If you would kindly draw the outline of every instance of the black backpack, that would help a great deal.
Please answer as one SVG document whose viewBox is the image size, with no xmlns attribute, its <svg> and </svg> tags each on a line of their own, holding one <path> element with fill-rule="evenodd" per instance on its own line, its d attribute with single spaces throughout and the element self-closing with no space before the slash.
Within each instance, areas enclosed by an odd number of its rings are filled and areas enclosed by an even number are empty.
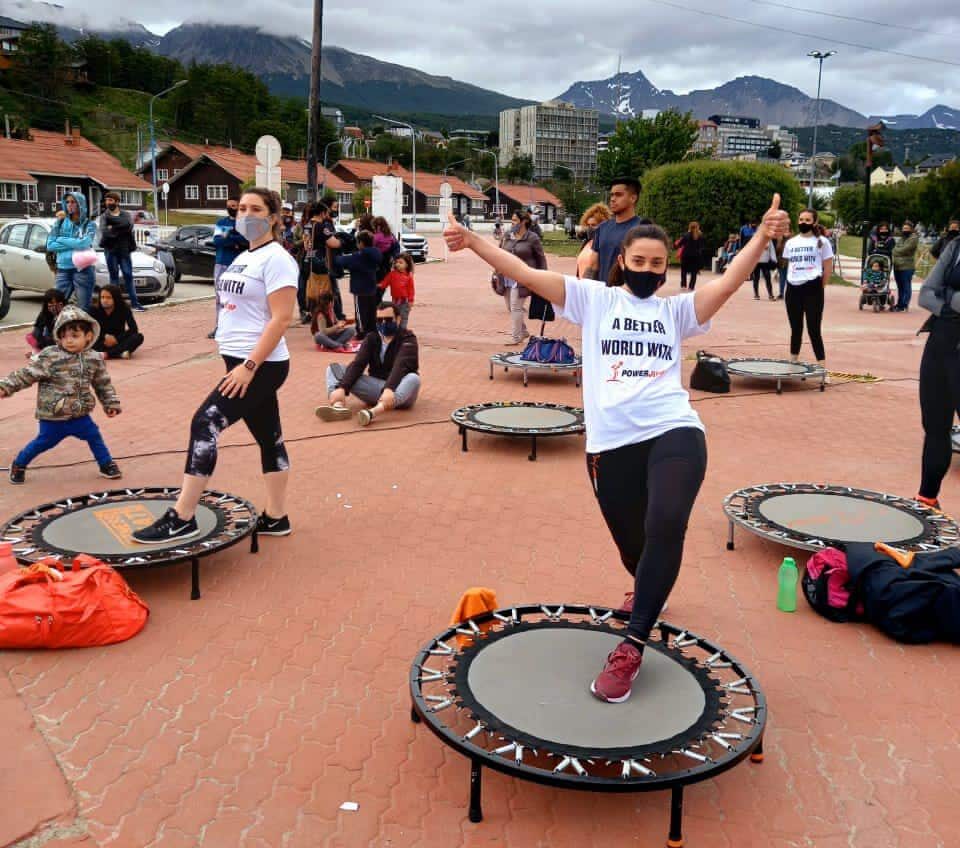
<svg viewBox="0 0 960 848">
<path fill-rule="evenodd" d="M 725 360 L 720 357 L 704 351 L 697 351 L 697 363 L 692 373 L 690 381 L 690 387 L 697 390 L 718 393 L 730 393 L 730 379 Z"/>
</svg>

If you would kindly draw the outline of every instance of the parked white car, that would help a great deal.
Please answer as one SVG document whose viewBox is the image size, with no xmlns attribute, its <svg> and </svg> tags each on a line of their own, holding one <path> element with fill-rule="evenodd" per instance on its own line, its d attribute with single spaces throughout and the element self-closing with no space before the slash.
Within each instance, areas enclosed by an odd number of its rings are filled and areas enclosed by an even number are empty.
<svg viewBox="0 0 960 848">
<path fill-rule="evenodd" d="M 54 286 L 54 275 L 46 262 L 46 245 L 49 232 L 55 219 L 51 218 L 10 220 L 0 228 L 0 320 L 9 310 L 10 290 L 26 290 L 40 293 Z M 171 295 L 174 289 L 174 277 L 161 260 L 137 250 L 131 256 L 137 293 L 140 300 L 161 302 Z M 99 249 L 95 284 L 98 289 L 110 282 L 104 255 Z"/>
</svg>

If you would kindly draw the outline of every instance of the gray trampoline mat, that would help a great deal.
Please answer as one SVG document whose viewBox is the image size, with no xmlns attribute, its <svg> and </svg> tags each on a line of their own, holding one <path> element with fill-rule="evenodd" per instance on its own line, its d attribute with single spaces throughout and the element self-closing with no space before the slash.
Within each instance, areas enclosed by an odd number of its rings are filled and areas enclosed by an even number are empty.
<svg viewBox="0 0 960 848">
<path fill-rule="evenodd" d="M 472 416 L 474 421 L 487 425 L 515 429 L 544 429 L 565 427 L 578 422 L 577 416 L 565 410 L 518 405 L 506 407 L 496 407 L 480 410 Z"/>
<path fill-rule="evenodd" d="M 925 525 L 919 518 L 891 505 L 850 496 L 809 493 L 795 493 L 771 497 L 759 504 L 759 511 L 764 518 L 781 526 L 815 536 L 843 542 L 897 542 L 915 538 L 924 532 Z"/>
<path fill-rule="evenodd" d="M 741 360 L 741 361 L 727 363 L 728 371 L 745 376 L 769 376 L 773 377 L 796 376 L 811 374 L 810 369 L 803 365 L 786 361 Z"/>
<path fill-rule="evenodd" d="M 45 544 L 60 550 L 82 552 L 97 556 L 118 556 L 183 547 L 184 541 L 174 540 L 167 544 L 143 546 L 129 539 L 131 533 L 151 523 L 176 503 L 175 499 L 130 500 L 98 503 L 59 516 L 43 528 L 42 535 Z M 200 534 L 188 540 L 189 544 L 212 533 L 216 528 L 217 514 L 209 508 L 201 504 L 197 506 L 196 517 Z"/>
<path fill-rule="evenodd" d="M 705 707 L 705 695 L 697 678 L 680 664 L 651 647 L 645 651 L 643 664 L 630 698 L 622 704 L 609 704 L 594 698 L 588 687 L 602 668 L 607 655 L 622 641 L 622 637 L 603 631 L 591 631 L 575 628 L 546 628 L 521 632 L 500 639 L 483 648 L 471 662 L 467 679 L 474 696 L 487 710 L 515 729 L 553 743 L 594 749 L 635 747 L 668 739 L 687 730 L 699 720 Z"/>
</svg>

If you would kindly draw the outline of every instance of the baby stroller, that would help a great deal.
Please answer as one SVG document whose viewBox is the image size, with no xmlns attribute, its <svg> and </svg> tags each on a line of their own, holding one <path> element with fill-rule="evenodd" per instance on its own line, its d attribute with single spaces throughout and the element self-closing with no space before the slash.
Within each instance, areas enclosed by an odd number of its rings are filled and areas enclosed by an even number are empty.
<svg viewBox="0 0 960 848">
<path fill-rule="evenodd" d="M 896 301 L 894 295 L 891 291 L 890 280 L 892 269 L 892 260 L 884 254 L 872 254 L 867 257 L 861 276 L 861 294 L 859 304 L 860 311 L 866 306 L 872 306 L 874 311 L 881 311 L 888 307 L 892 308 Z"/>
</svg>

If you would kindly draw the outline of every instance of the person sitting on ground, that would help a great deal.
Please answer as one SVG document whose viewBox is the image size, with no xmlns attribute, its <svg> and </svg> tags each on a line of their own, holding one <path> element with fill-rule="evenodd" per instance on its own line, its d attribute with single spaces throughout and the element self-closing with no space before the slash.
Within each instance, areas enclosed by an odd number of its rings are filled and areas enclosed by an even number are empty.
<svg viewBox="0 0 960 848">
<path fill-rule="evenodd" d="M 393 269 L 379 284 L 379 289 L 384 290 L 390 288 L 392 302 L 397 311 L 401 329 L 406 329 L 411 309 L 414 304 L 414 260 L 409 253 L 403 252 L 394 260 Z"/>
<path fill-rule="evenodd" d="M 123 298 L 122 292 L 118 285 L 111 284 L 102 288 L 99 297 L 99 306 L 91 310 L 91 315 L 99 323 L 99 336 L 93 348 L 111 359 L 120 358 L 127 359 L 141 346 L 144 340 L 130 308 Z"/>
<path fill-rule="evenodd" d="M 368 406 L 357 413 L 357 420 L 361 426 L 366 426 L 392 409 L 409 409 L 415 404 L 420 388 L 418 340 L 412 331 L 400 329 L 396 307 L 385 305 L 377 314 L 377 331 L 367 335 L 354 359 L 346 368 L 337 362 L 328 366 L 326 374 L 328 402 L 315 408 L 315 414 L 324 421 L 344 420 L 351 416 L 351 411 L 345 404 L 346 396 L 351 393 Z"/>
<path fill-rule="evenodd" d="M 341 352 L 346 352 L 346 347 L 354 337 L 356 333 L 355 327 L 347 325 L 346 321 L 340 321 L 336 319 L 333 309 L 333 296 L 331 291 L 324 291 L 319 298 L 318 305 L 313 314 L 311 324 L 311 331 L 317 344 L 325 349 Z"/>
<path fill-rule="evenodd" d="M 55 345 L 54 327 L 56 319 L 66 304 L 66 298 L 62 292 L 55 288 L 50 288 L 44 292 L 42 306 L 36 319 L 32 330 L 25 338 L 32 351 L 26 355 L 29 357 L 48 347 Z"/>
<path fill-rule="evenodd" d="M 38 455 L 55 447 L 66 437 L 71 436 L 87 442 L 98 464 L 100 475 L 109 479 L 120 479 L 122 475 L 103 439 L 99 428 L 90 415 L 95 406 L 94 393 L 110 418 L 121 413 L 119 400 L 102 357 L 91 350 L 100 332 L 97 322 L 82 310 L 74 306 L 65 306 L 54 323 L 55 346 L 47 347 L 31 359 L 27 365 L 0 380 L 0 398 L 7 397 L 35 383 L 39 384 L 37 396 L 36 416 L 39 420 L 38 436 L 19 452 L 10 465 L 9 479 L 12 484 L 24 484 L 26 468 Z"/>
<path fill-rule="evenodd" d="M 730 233 L 722 248 L 720 258 L 718 269 L 722 272 L 737 253 L 739 246 L 739 239 L 737 233 Z"/>
<path fill-rule="evenodd" d="M 337 268 L 350 271 L 350 291 L 354 298 L 357 327 L 357 337 L 363 339 L 367 333 L 373 332 L 375 328 L 377 309 L 377 274 L 382 258 L 381 252 L 373 246 L 374 240 L 373 233 L 367 230 L 361 230 L 357 236 L 357 252 L 346 255 L 338 255 L 334 257 L 334 264 Z"/>
</svg>

